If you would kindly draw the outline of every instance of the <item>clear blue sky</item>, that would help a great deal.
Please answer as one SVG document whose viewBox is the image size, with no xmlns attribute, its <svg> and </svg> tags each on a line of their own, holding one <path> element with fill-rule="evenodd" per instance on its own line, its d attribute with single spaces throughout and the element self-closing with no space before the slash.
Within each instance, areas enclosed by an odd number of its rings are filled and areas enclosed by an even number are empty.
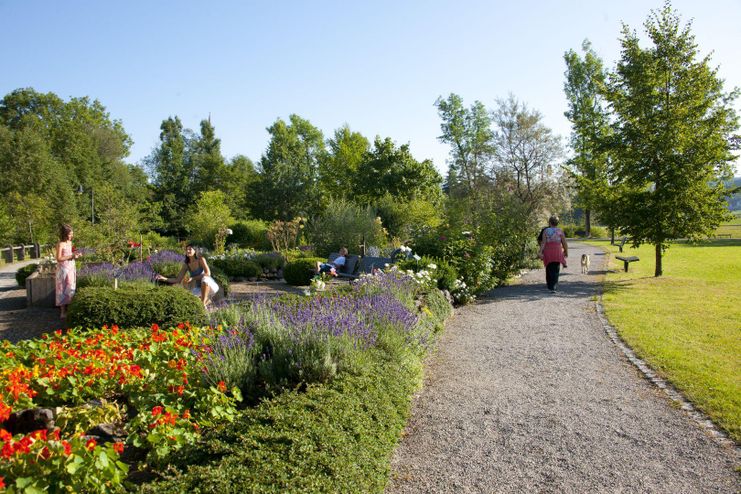
<svg viewBox="0 0 741 494">
<path fill-rule="evenodd" d="M 269 142 L 265 127 L 294 113 L 313 122 L 328 137 L 344 123 L 368 137 L 390 137 L 399 144 L 409 143 L 416 159 L 431 158 L 443 172 L 449 148 L 438 141 L 440 121 L 434 106 L 435 99 L 455 91 L 467 105 L 478 99 L 490 108 L 510 93 L 544 115 L 545 124 L 566 138 L 569 133 L 563 89 L 564 51 L 579 48 L 586 37 L 610 68 L 618 58 L 621 20 L 640 32 L 650 9 L 662 7 L 661 0 L 441 1 L 437 0 L 329 1 L 75 1 L 0 0 L 0 95 L 23 86 L 65 97 L 88 95 L 103 102 L 113 118 L 121 120 L 134 141 L 129 161 L 136 164 L 158 144 L 160 121 L 177 114 L 186 127 L 197 130 L 200 120 L 210 115 L 226 157 L 243 154 L 257 162 Z M 672 3 L 686 21 L 693 19 L 693 30 L 702 53 L 713 51 L 712 59 L 728 89 L 741 85 L 741 0 L 676 0 Z"/>
</svg>

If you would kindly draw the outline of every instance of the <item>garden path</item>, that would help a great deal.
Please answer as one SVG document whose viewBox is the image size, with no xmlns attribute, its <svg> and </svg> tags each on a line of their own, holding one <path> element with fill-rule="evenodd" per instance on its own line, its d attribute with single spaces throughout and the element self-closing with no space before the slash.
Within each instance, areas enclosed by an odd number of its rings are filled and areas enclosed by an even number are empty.
<svg viewBox="0 0 741 494">
<path fill-rule="evenodd" d="M 18 286 L 15 277 L 16 271 L 21 267 L 34 262 L 39 262 L 38 259 L 16 262 L 0 266 L 0 342 L 5 339 L 15 342 L 24 339 L 37 337 L 44 333 L 66 327 L 63 320 L 59 319 L 59 310 L 55 308 L 35 307 L 26 307 L 26 290 Z"/>
<path fill-rule="evenodd" d="M 425 385 L 413 405 L 412 416 L 392 462 L 392 478 L 386 494 L 416 493 L 627 492 L 739 492 L 739 477 L 733 468 L 741 463 L 740 451 L 711 437 L 633 367 L 608 336 L 594 305 L 608 257 L 591 246 L 574 243 L 570 249 L 571 266 L 563 272 L 558 294 L 547 292 L 542 268 L 525 274 L 519 284 L 496 289 L 473 305 L 460 309 L 452 319 L 428 364 Z M 592 255 L 592 273 L 580 275 L 579 258 L 583 252 Z"/>
</svg>

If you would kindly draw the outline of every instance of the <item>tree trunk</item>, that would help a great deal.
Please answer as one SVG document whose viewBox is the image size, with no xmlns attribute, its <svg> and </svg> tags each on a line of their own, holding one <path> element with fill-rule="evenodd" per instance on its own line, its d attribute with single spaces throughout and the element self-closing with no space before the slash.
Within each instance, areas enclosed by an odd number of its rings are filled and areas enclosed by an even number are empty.
<svg viewBox="0 0 741 494">
<path fill-rule="evenodd" d="M 588 239 L 591 235 L 591 212 L 588 208 L 585 211 L 585 235 Z"/>
<path fill-rule="evenodd" d="M 614 245 L 615 243 L 615 231 L 614 227 L 611 227 L 610 230 L 610 241 L 611 245 Z"/>
<path fill-rule="evenodd" d="M 662 244 L 658 243 L 655 247 L 655 277 L 662 276 L 663 272 L 662 267 Z"/>
</svg>

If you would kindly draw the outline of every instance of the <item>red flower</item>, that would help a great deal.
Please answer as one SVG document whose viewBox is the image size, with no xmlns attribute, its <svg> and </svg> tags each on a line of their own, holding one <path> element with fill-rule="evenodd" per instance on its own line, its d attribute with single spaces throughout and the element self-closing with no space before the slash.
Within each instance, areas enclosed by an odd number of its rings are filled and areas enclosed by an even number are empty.
<svg viewBox="0 0 741 494">
<path fill-rule="evenodd" d="M 224 381 L 219 381 L 217 385 L 217 389 L 222 393 L 226 391 L 226 386 Z"/>
<path fill-rule="evenodd" d="M 71 455 L 72 451 L 72 450 L 71 446 L 69 442 L 65 440 L 66 441 L 62 441 L 62 443 L 64 450 L 64 454 L 67 456 Z"/>
<path fill-rule="evenodd" d="M 7 430 L 0 428 L 0 439 L 4 442 L 9 442 L 12 440 L 12 436 Z"/>
<path fill-rule="evenodd" d="M 186 409 L 183 413 L 182 417 L 185 419 L 190 419 L 191 415 L 189 409 Z"/>
<path fill-rule="evenodd" d="M 119 455 L 123 453 L 124 449 L 124 444 L 121 442 L 116 442 L 113 444 L 113 448 Z"/>
<path fill-rule="evenodd" d="M 41 457 L 45 460 L 49 459 L 51 456 L 51 452 L 45 445 L 40 454 Z"/>
<path fill-rule="evenodd" d="M 0 457 L 4 458 L 9 459 L 13 456 L 14 450 L 12 443 L 9 441 L 4 444 L 4 445 L 1 451 L 0 452 Z"/>
<path fill-rule="evenodd" d="M 153 323 L 151 327 L 151 329 L 154 333 L 155 332 L 159 331 L 159 327 L 158 324 L 154 323 Z"/>
<path fill-rule="evenodd" d="M 12 408 L 8 406 L 1 400 L 0 401 L 0 423 L 1 423 L 5 421 L 10 417 L 12 410 Z"/>
<path fill-rule="evenodd" d="M 97 442 L 94 438 L 90 438 L 86 443 L 86 450 L 87 448 L 90 452 L 91 451 L 97 446 Z"/>
<path fill-rule="evenodd" d="M 2 489 L 6 488 L 6 486 L 4 482 L 4 477 L 0 476 L 0 489 Z"/>
<path fill-rule="evenodd" d="M 163 407 L 161 406 L 155 406 L 152 410 L 152 416 L 155 417 L 163 413 Z"/>
<path fill-rule="evenodd" d="M 40 429 L 42 430 L 37 430 L 31 433 L 30 436 L 35 440 L 42 440 L 46 441 L 47 439 L 47 430 L 45 429 Z"/>
</svg>

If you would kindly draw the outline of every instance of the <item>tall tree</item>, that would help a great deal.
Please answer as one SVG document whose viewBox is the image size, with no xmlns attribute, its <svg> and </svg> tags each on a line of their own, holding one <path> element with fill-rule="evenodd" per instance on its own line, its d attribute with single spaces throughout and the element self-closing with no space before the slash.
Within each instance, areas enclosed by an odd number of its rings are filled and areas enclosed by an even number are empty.
<svg viewBox="0 0 741 494">
<path fill-rule="evenodd" d="M 321 191 L 326 195 L 336 199 L 351 199 L 355 196 L 354 181 L 356 175 L 370 146 L 368 139 L 358 132 L 352 132 L 347 124 L 335 131 L 334 136 L 327 141 L 329 152 L 326 159 L 319 163 L 319 176 Z"/>
<path fill-rule="evenodd" d="M 14 197 L 20 197 L 23 204 L 14 204 L 14 217 L 19 223 L 16 228 L 17 232 L 26 232 L 17 239 L 27 241 L 32 232 L 36 231 L 35 240 L 43 242 L 55 240 L 58 221 L 73 221 L 78 215 L 87 216 L 90 211 L 89 202 L 82 196 L 75 197 L 73 192 L 81 186 L 86 192 L 105 183 L 110 183 L 118 190 L 122 190 L 134 180 L 131 167 L 122 161 L 127 156 L 131 141 L 119 121 L 112 120 L 103 105 L 86 97 L 73 98 L 66 102 L 52 93 L 41 93 L 29 88 L 16 90 L 4 96 L 0 104 L 0 142 L 0 168 L 3 178 L 0 188 L 9 202 Z M 48 210 L 44 215 L 30 212 Z M 31 208 L 29 199 L 32 195 L 35 202 Z"/>
<path fill-rule="evenodd" d="M 527 205 L 530 212 L 535 214 L 544 204 L 544 200 L 553 194 L 553 181 L 563 154 L 559 138 L 552 133 L 551 129 L 543 125 L 541 113 L 530 109 L 511 95 L 505 100 L 498 100 L 498 106 L 493 113 L 493 120 L 496 128 L 494 136 L 496 147 L 495 163 L 499 172 L 511 176 L 514 182 L 513 193 Z"/>
<path fill-rule="evenodd" d="M 290 220 L 297 216 L 307 216 L 318 209 L 320 194 L 317 184 L 319 163 L 325 158 L 326 152 L 322 132 L 306 120 L 294 114 L 289 116 L 289 123 L 279 119 L 267 129 L 271 136 L 271 140 L 265 153 L 259 162 L 260 178 L 251 191 L 252 210 L 262 218 L 268 220 L 277 219 Z"/>
<path fill-rule="evenodd" d="M 225 195 L 225 202 L 237 219 L 246 219 L 250 217 L 250 201 L 249 192 L 252 188 L 259 178 L 252 161 L 244 155 L 237 155 L 224 167 L 223 178 L 221 189 Z"/>
<path fill-rule="evenodd" d="M 205 119 L 200 122 L 200 135 L 196 136 L 192 144 L 192 156 L 189 158 L 193 161 L 194 183 L 194 189 L 195 193 L 211 190 L 220 190 L 224 184 L 225 160 L 221 153 L 220 139 L 216 138 L 215 129 L 210 119 Z"/>
<path fill-rule="evenodd" d="M 481 102 L 475 101 L 468 109 L 464 107 L 461 97 L 451 93 L 447 99 L 438 98 L 436 105 L 442 121 L 441 126 L 442 134 L 439 140 L 451 146 L 448 176 L 446 181 L 447 191 L 453 195 L 475 195 L 477 191 L 485 187 L 490 182 L 492 160 L 494 153 L 493 132 L 491 128 L 491 118 L 489 113 Z"/>
<path fill-rule="evenodd" d="M 568 110 L 564 113 L 572 125 L 570 144 L 574 154 L 567 164 L 567 168 L 576 181 L 579 203 L 584 208 L 586 235 L 590 236 L 591 226 L 591 212 L 601 204 L 605 204 L 602 200 L 607 184 L 607 168 L 608 158 L 605 144 L 610 134 L 609 115 L 605 106 L 603 91 L 606 78 L 606 71 L 601 60 L 593 50 L 589 41 L 582 42 L 583 59 L 573 49 L 564 54 L 566 68 L 564 88 L 568 103 Z"/>
<path fill-rule="evenodd" d="M 391 138 L 382 139 L 376 136 L 373 148 L 366 153 L 361 167 L 357 172 L 355 180 L 356 200 L 370 204 L 388 194 L 401 201 L 410 201 L 416 198 L 438 204 L 441 197 L 441 186 L 442 178 L 430 160 L 418 161 L 413 157 L 407 144 L 397 147 Z"/>
<path fill-rule="evenodd" d="M 689 24 L 683 26 L 677 13 L 668 1 L 660 11 L 652 11 L 644 26 L 652 47 L 641 48 L 637 34 L 624 24 L 621 38 L 622 54 L 614 72 L 610 74 L 608 98 L 614 112 L 614 179 L 618 188 L 622 232 L 630 236 L 634 245 L 648 243 L 655 246 L 655 276 L 663 275 L 662 256 L 670 240 L 683 237 L 696 238 L 711 233 L 726 215 L 723 179 L 730 176 L 730 164 L 735 158 L 731 152 L 729 139 L 738 127 L 738 119 L 731 104 L 739 92 L 725 93 L 716 69 L 711 67 L 709 55 L 701 58 Z"/>
<path fill-rule="evenodd" d="M 183 215 L 194 198 L 193 181 L 193 165 L 186 152 L 186 142 L 182 124 L 178 116 L 165 119 L 161 125 L 160 144 L 147 159 L 155 187 L 157 199 L 162 202 L 162 215 L 169 232 L 184 235 L 186 231 Z"/>
</svg>

